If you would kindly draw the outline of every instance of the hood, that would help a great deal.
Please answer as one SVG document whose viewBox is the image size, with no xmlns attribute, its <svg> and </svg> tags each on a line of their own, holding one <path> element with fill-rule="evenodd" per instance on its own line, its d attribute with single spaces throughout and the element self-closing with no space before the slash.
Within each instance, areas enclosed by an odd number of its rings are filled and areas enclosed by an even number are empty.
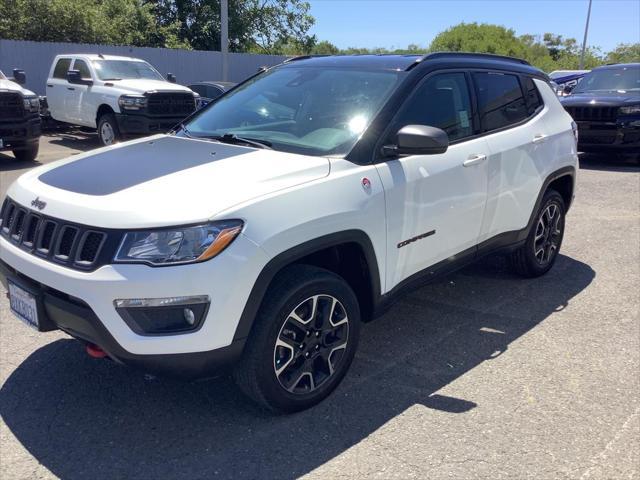
<svg viewBox="0 0 640 480">
<path fill-rule="evenodd" d="M 136 93 L 140 94 L 152 91 L 167 91 L 184 92 L 193 93 L 190 89 L 184 86 L 168 82 L 168 81 L 141 79 L 124 79 L 122 80 L 110 81 L 114 86 L 123 90 L 127 90 L 132 93 Z"/>
<path fill-rule="evenodd" d="M 7 194 L 21 205 L 29 206 L 37 198 L 46 204 L 43 214 L 81 224 L 104 228 L 142 228 L 189 224 L 207 221 L 219 213 L 241 203 L 327 176 L 331 167 L 327 158 L 313 157 L 166 135 L 159 135 L 96 150 L 35 169 L 21 176 L 9 189 Z"/>
<path fill-rule="evenodd" d="M 562 98 L 560 100 L 563 106 L 610 106 L 615 107 L 630 104 L 640 103 L 640 92 L 612 91 L 591 91 L 589 92 L 578 92 Z"/>
<path fill-rule="evenodd" d="M 25 96 L 35 96 L 35 93 L 22 87 L 18 84 L 10 80 L 0 79 L 0 91 L 5 91 L 18 92 Z"/>
</svg>

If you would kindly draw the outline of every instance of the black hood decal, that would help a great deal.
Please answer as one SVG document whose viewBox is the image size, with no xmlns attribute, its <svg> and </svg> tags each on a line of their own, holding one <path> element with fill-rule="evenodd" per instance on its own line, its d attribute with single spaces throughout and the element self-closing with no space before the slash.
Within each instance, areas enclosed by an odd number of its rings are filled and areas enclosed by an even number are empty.
<svg viewBox="0 0 640 480">
<path fill-rule="evenodd" d="M 203 142 L 174 137 L 165 137 L 159 139 L 135 144 L 96 154 L 55 168 L 39 176 L 40 181 L 53 187 L 76 193 L 98 196 L 112 194 L 151 180 L 216 161 L 253 152 L 248 149 L 216 143 L 203 145 Z M 167 150 L 176 151 L 176 155 L 167 155 Z"/>
</svg>

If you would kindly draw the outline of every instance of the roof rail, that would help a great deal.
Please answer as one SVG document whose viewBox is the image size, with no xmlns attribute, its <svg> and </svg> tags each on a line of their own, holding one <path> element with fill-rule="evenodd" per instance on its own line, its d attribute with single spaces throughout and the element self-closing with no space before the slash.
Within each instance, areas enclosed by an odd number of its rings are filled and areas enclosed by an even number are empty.
<svg viewBox="0 0 640 480">
<path fill-rule="evenodd" d="M 418 59 L 405 70 L 410 70 L 423 61 L 433 59 L 454 56 L 464 56 L 481 58 L 491 60 L 496 60 L 507 61 L 524 65 L 531 65 L 528 61 L 518 58 L 506 56 L 486 53 L 466 52 L 436 52 L 432 53 L 429 53 Z"/>
<path fill-rule="evenodd" d="M 283 63 L 289 63 L 294 61 L 310 59 L 310 58 L 323 57 L 330 56 L 326 54 L 314 54 L 312 55 L 301 55 L 288 58 L 283 61 Z"/>
</svg>

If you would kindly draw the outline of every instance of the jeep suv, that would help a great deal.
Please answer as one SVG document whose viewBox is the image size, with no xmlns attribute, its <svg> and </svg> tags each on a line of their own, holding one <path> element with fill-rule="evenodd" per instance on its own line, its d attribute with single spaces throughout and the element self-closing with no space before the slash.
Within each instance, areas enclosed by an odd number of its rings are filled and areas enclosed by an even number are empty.
<svg viewBox="0 0 640 480">
<path fill-rule="evenodd" d="M 634 64 L 616 64 L 599 67 L 586 74 L 567 97 L 562 98 L 561 103 L 577 123 L 579 131 L 579 150 L 587 152 L 598 151 L 614 151 L 623 153 L 640 153 L 640 63 Z"/>
<path fill-rule="evenodd" d="M 195 110 L 197 94 L 187 88 L 166 80 L 148 63 L 139 59 L 107 55 L 87 54 L 56 55 L 51 67 L 46 89 L 48 107 L 52 118 L 58 121 L 96 129 L 102 146 L 112 145 L 124 137 L 145 135 L 167 132 Z M 175 77 L 169 74 L 168 78 L 175 82 Z"/>
<path fill-rule="evenodd" d="M 306 408 L 325 398 L 343 378 L 355 354 L 361 324 L 379 316 L 399 295 L 423 281 L 432 280 L 492 252 L 508 252 L 516 271 L 531 278 L 546 273 L 557 259 L 574 190 L 577 161 L 575 130 L 543 73 L 521 60 L 486 55 L 445 53 L 425 55 L 299 57 L 259 73 L 212 102 L 174 132 L 104 148 L 32 170 L 18 179 L 10 188 L 0 215 L 0 263 L 14 314 L 39 331 L 60 329 L 85 343 L 89 353 L 149 371 L 188 377 L 208 376 L 230 366 L 239 385 L 250 397 L 273 410 L 292 411 Z"/>
<path fill-rule="evenodd" d="M 16 69 L 13 72 L 14 77 L 11 81 L 0 70 L 0 151 L 11 150 L 18 161 L 32 161 L 37 158 L 39 147 L 39 139 L 41 135 L 40 104 L 39 98 L 31 91 L 23 87 L 26 82 L 24 71 Z"/>
</svg>

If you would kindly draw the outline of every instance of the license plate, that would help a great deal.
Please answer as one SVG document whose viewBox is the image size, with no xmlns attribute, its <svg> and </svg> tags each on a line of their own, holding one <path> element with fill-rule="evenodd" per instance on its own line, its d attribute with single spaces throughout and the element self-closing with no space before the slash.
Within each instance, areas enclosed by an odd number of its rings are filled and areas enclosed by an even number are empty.
<svg viewBox="0 0 640 480">
<path fill-rule="evenodd" d="M 9 295 L 10 309 L 18 318 L 31 327 L 37 330 L 39 329 L 39 324 L 37 304 L 36 298 L 30 293 L 11 282 L 8 283 Z"/>
</svg>

